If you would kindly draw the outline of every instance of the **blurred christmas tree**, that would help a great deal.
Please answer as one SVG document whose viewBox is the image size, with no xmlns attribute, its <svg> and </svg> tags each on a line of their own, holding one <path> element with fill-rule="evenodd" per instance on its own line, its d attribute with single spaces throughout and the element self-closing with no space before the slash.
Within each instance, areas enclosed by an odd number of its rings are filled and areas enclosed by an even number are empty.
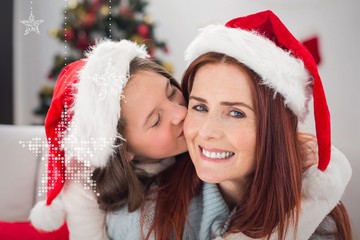
<svg viewBox="0 0 360 240">
<path fill-rule="evenodd" d="M 168 71 L 172 72 L 172 65 L 164 62 L 156 57 L 156 50 L 160 50 L 167 54 L 168 50 L 165 42 L 157 40 L 154 35 L 154 25 L 151 17 L 146 14 L 145 10 L 148 1 L 140 0 L 70 0 L 67 8 L 64 12 L 64 21 L 60 29 L 52 30 L 51 35 L 67 45 L 65 53 L 55 55 L 53 66 L 49 72 L 48 79 L 54 84 L 48 84 L 41 89 L 39 93 L 40 105 L 34 110 L 34 114 L 41 117 L 43 122 L 50 105 L 53 92 L 53 87 L 58 75 L 64 66 L 69 63 L 82 58 L 85 50 L 94 44 L 96 39 L 106 38 L 110 38 L 114 40 L 129 39 L 138 43 L 146 45 L 149 53 L 153 60 L 164 66 Z"/>
</svg>

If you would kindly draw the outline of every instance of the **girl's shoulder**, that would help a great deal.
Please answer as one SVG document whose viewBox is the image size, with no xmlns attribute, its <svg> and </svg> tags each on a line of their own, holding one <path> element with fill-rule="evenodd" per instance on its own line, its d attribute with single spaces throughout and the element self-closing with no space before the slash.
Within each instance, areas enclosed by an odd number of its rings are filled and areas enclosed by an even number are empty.
<svg viewBox="0 0 360 240">
<path fill-rule="evenodd" d="M 142 239 L 142 236 L 146 236 L 149 230 L 154 218 L 155 202 L 150 200 L 145 202 L 143 206 L 134 211 L 130 212 L 128 210 L 128 205 L 126 205 L 119 210 L 112 212 L 108 213 L 106 218 L 107 232 L 109 238 L 114 240 L 121 239 Z M 143 231 L 143 234 L 140 232 Z"/>
<path fill-rule="evenodd" d="M 124 207 L 117 211 L 108 213 L 106 217 L 107 233 L 110 239 L 140 239 L 140 214 L 141 214 L 139 209 L 130 213 L 126 204 Z"/>
</svg>

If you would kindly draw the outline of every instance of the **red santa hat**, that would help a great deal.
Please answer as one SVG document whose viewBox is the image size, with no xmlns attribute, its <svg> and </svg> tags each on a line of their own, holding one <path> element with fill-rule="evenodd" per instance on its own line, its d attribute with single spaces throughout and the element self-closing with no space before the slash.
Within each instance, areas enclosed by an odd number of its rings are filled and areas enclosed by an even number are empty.
<svg viewBox="0 0 360 240">
<path fill-rule="evenodd" d="M 331 155 L 331 141 L 330 116 L 325 95 L 316 64 L 312 56 L 305 46 L 293 36 L 277 16 L 272 11 L 264 11 L 258 13 L 233 19 L 224 25 L 211 25 L 201 29 L 198 35 L 191 43 L 188 47 L 185 53 L 185 60 L 188 65 L 198 57 L 208 52 L 217 52 L 225 54 L 234 58 L 246 65 L 262 77 L 262 83 L 269 87 L 276 93 L 281 94 L 284 98 L 286 106 L 302 121 L 308 113 L 308 103 L 312 96 L 314 100 L 314 112 L 316 129 L 316 133 L 318 141 L 319 157 L 318 168 L 323 171 L 327 168 Z"/>
<path fill-rule="evenodd" d="M 36 228 L 47 231 L 55 230 L 63 224 L 65 219 L 65 214 L 60 201 L 54 201 L 61 191 L 66 180 L 65 173 L 65 163 L 75 156 L 77 160 L 95 167 L 104 167 L 115 149 L 114 140 L 121 137 L 117 131 L 117 126 L 120 115 L 120 100 L 122 96 L 122 92 L 129 78 L 129 64 L 135 57 L 146 58 L 147 54 L 145 47 L 126 40 L 115 42 L 108 40 L 103 40 L 95 45 L 87 54 L 85 58 L 72 63 L 63 69 L 57 80 L 51 104 L 45 120 L 45 130 L 49 148 L 48 152 L 47 175 L 47 200 L 39 202 L 31 211 L 30 220 Z"/>
</svg>

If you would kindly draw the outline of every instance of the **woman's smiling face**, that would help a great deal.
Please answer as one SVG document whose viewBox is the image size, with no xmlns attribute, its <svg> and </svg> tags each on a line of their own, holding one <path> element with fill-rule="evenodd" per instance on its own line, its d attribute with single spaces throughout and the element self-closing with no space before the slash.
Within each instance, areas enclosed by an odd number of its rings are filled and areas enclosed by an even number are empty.
<svg viewBox="0 0 360 240">
<path fill-rule="evenodd" d="M 213 183 L 219 183 L 220 186 L 230 185 L 237 188 L 241 187 L 244 183 L 246 176 L 254 170 L 255 166 L 256 132 L 256 114 L 254 110 L 254 103 L 252 93 L 253 82 L 245 71 L 237 65 L 228 63 L 214 63 L 204 65 L 197 71 L 189 98 L 188 111 L 184 126 L 184 133 L 187 141 L 189 152 L 196 169 L 197 174 L 202 181 Z"/>
</svg>

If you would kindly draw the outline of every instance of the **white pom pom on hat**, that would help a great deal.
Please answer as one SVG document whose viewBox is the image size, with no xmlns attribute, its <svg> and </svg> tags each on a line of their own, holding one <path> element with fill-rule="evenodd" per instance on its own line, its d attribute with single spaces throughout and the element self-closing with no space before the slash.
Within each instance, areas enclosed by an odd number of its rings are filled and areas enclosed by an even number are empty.
<svg viewBox="0 0 360 240">
<path fill-rule="evenodd" d="M 34 227 L 38 229 L 40 229 L 44 231 L 53 231 L 57 229 L 63 225 L 65 220 L 66 214 L 63 208 L 62 203 L 60 200 L 56 199 L 48 206 L 46 206 L 46 201 L 41 201 L 36 204 L 32 209 L 30 214 L 31 218 L 31 222 Z"/>
</svg>

